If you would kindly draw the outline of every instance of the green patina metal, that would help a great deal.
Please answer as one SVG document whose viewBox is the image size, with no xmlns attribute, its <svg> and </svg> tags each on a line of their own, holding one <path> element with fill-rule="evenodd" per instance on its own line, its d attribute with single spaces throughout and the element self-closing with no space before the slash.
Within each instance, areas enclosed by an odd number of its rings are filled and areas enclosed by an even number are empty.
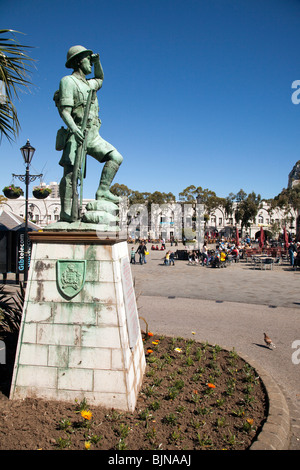
<svg viewBox="0 0 300 470">
<path fill-rule="evenodd" d="M 85 282 L 86 272 L 86 260 L 58 260 L 56 264 L 57 269 L 56 274 L 57 287 L 60 292 L 65 298 L 70 299 L 76 296 L 80 292 L 83 287 Z"/>
<path fill-rule="evenodd" d="M 82 214 L 82 191 L 86 168 L 86 155 L 90 155 L 99 162 L 104 164 L 101 175 L 98 188 L 95 195 L 95 200 L 103 203 L 86 211 L 83 222 L 86 224 L 101 225 L 101 231 L 110 231 L 112 226 L 117 225 L 118 219 L 114 208 L 121 199 L 110 192 L 110 187 L 123 159 L 122 155 L 109 143 L 102 138 L 99 133 L 101 122 L 98 116 L 99 108 L 96 92 L 102 87 L 104 76 L 99 54 L 96 54 L 82 46 L 73 46 L 68 50 L 66 67 L 73 69 L 73 74 L 62 77 L 60 81 L 59 88 L 54 95 L 54 100 L 63 121 L 67 128 L 61 127 L 57 133 L 56 144 L 56 149 L 63 152 L 59 163 L 64 169 L 64 173 L 60 183 L 60 194 L 61 202 L 60 225 L 63 221 L 64 225 L 57 228 L 70 229 L 67 224 L 73 224 L 81 220 Z M 86 78 L 92 71 L 94 65 L 94 77 L 89 79 Z M 77 187 L 80 183 L 80 198 Z"/>
</svg>

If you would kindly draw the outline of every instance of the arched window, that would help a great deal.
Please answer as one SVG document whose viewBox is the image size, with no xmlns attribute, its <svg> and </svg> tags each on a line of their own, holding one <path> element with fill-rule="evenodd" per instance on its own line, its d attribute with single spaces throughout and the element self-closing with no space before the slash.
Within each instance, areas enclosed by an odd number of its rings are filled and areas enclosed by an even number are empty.
<svg viewBox="0 0 300 470">
<path fill-rule="evenodd" d="M 264 219 L 262 215 L 260 214 L 258 217 L 258 222 L 259 224 L 263 224 L 264 223 Z"/>
</svg>

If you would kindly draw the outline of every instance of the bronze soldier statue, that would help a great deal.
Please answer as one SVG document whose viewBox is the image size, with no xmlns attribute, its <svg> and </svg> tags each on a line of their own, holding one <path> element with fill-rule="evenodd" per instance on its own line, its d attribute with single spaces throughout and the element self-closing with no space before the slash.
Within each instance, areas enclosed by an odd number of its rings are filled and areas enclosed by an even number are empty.
<svg viewBox="0 0 300 470">
<path fill-rule="evenodd" d="M 85 171 L 85 159 L 87 154 L 104 164 L 95 198 L 113 203 L 119 202 L 119 198 L 110 192 L 110 186 L 122 162 L 123 158 L 116 148 L 102 138 L 99 133 L 101 122 L 98 115 L 99 107 L 96 93 L 102 86 L 104 76 L 99 56 L 82 46 L 78 45 L 70 48 L 67 54 L 66 68 L 73 68 L 73 73 L 63 77 L 60 81 L 59 90 L 55 93 L 54 98 L 61 117 L 68 128 L 62 127 L 58 132 L 56 142 L 56 150 L 64 150 L 59 164 L 65 168 L 60 184 L 61 211 L 60 221 L 71 222 L 80 218 L 80 213 L 78 205 L 77 181 L 81 179 L 81 191 L 82 189 L 82 178 Z M 86 79 L 92 70 L 94 64 L 94 78 Z"/>
</svg>

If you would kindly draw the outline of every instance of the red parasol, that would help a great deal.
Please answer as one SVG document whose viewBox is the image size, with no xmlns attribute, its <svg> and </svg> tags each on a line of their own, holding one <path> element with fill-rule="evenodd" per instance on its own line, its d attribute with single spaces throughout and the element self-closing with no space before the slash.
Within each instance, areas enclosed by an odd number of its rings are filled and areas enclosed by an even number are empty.
<svg viewBox="0 0 300 470">
<path fill-rule="evenodd" d="M 283 230 L 284 245 L 285 249 L 287 249 L 289 245 L 288 236 L 286 229 L 286 227 L 284 227 Z"/>
<path fill-rule="evenodd" d="M 236 229 L 236 246 L 240 245 L 239 244 L 239 232 L 237 227 Z"/>
<path fill-rule="evenodd" d="M 261 249 L 264 245 L 265 236 L 263 228 L 261 227 L 260 231 L 259 244 L 259 245 Z"/>
</svg>

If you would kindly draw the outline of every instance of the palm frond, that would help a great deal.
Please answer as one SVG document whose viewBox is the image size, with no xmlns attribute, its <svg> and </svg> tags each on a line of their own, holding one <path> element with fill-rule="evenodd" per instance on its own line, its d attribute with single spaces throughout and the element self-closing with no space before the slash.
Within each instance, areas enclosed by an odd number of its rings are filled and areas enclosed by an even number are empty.
<svg viewBox="0 0 300 470">
<path fill-rule="evenodd" d="M 19 43 L 15 37 L 15 33 L 22 34 L 17 31 L 6 29 L 0 29 L 0 80 L 3 84 L 5 95 L 1 97 L 0 112 L 0 136 L 4 135 L 8 140 L 12 140 L 18 135 L 20 127 L 16 109 L 13 103 L 13 99 L 19 99 L 19 92 L 25 89 L 29 89 L 32 84 L 30 77 L 32 72 L 32 68 L 35 61 L 24 51 L 33 48 Z M 1 37 L 6 33 L 10 33 L 14 37 Z"/>
</svg>

